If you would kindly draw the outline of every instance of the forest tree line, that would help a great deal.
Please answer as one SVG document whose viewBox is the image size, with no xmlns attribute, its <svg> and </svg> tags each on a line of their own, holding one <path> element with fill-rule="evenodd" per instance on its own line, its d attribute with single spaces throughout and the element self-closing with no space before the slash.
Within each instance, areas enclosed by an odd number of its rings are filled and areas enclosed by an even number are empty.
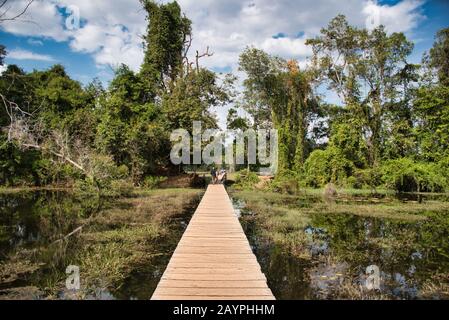
<svg viewBox="0 0 449 320">
<path fill-rule="evenodd" d="M 286 60 L 250 46 L 240 55 L 239 68 L 246 74 L 243 93 L 235 95 L 234 75 L 221 75 L 202 67 L 201 60 L 213 54 L 208 50 L 189 55 L 192 39 L 192 25 L 177 3 L 158 4 L 150 0 L 141 0 L 147 15 L 148 27 L 144 39 L 145 58 L 139 72 L 134 72 L 124 64 L 116 69 L 114 78 L 105 89 L 97 79 L 85 86 L 70 78 L 62 65 L 56 65 L 47 70 L 26 72 L 16 65 L 9 65 L 0 77 L 0 128 L 0 185 L 45 185 L 59 183 L 73 183 L 99 189 L 117 189 L 126 184 L 142 185 L 150 183 L 154 177 L 169 175 L 175 168 L 170 163 L 170 134 L 174 129 L 183 128 L 191 131 L 193 121 L 203 121 L 203 128 L 218 128 L 217 120 L 210 108 L 233 103 L 236 107 L 230 110 L 227 121 L 229 129 L 274 128 L 279 132 L 279 171 L 271 187 L 275 189 L 288 191 L 299 186 L 321 187 L 329 183 L 356 188 L 387 186 L 398 191 L 445 191 L 449 186 L 449 29 L 438 31 L 433 48 L 426 53 L 420 66 L 408 61 L 414 46 L 403 33 L 389 33 L 381 26 L 371 31 L 351 26 L 344 16 L 336 16 L 317 37 L 306 41 L 313 51 L 309 66 L 302 69 L 295 60 Z M 329 90 L 339 96 L 340 106 L 326 103 L 319 90 Z M 251 119 L 238 116 L 237 106 L 247 111 Z M 7 54 L 7 49 L 0 45 L 0 64 Z"/>
</svg>

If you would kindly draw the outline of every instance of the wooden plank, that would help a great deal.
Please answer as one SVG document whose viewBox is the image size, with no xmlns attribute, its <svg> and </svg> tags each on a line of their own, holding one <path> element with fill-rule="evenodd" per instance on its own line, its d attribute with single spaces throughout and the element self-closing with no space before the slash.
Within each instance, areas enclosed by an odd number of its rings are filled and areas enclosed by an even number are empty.
<svg viewBox="0 0 449 320">
<path fill-rule="evenodd" d="M 236 273 L 240 273 L 248 275 L 250 273 L 257 273 L 261 272 L 259 267 L 250 266 L 230 267 L 229 268 L 223 267 L 212 270 L 208 268 L 191 268 L 173 267 L 169 265 L 166 270 L 168 275 L 171 273 L 176 274 L 180 274 L 182 273 L 187 274 L 191 273 L 192 274 L 212 274 L 231 275 Z"/>
<path fill-rule="evenodd" d="M 160 280 L 181 280 L 204 281 L 243 281 L 262 280 L 266 282 L 266 277 L 261 273 L 255 273 L 254 275 L 240 274 L 215 274 L 207 273 L 209 274 L 176 273 L 172 273 L 164 275 Z"/>
<path fill-rule="evenodd" d="M 266 288 L 266 280 L 246 280 L 244 281 L 228 280 L 178 280 L 174 281 L 172 280 L 162 279 L 159 284 L 159 287 L 164 288 L 164 287 L 169 288 Z"/>
<path fill-rule="evenodd" d="M 246 268 L 253 267 L 260 269 L 260 267 L 257 261 L 240 261 L 231 263 L 217 262 L 182 262 L 177 260 L 173 262 L 174 268 L 182 268 L 203 269 L 216 270 L 221 269 L 225 270 L 228 269 L 236 269 L 244 267 Z M 170 269 L 170 265 L 168 268 Z"/>
<path fill-rule="evenodd" d="M 193 216 L 168 265 L 152 297 L 155 300 L 167 299 L 172 300 L 242 300 L 273 300 L 274 298 L 266 282 L 266 278 L 263 274 L 234 211 L 230 199 L 222 185 L 211 185 L 208 189 Z"/>
<path fill-rule="evenodd" d="M 244 300 L 248 301 L 255 300 L 275 300 L 273 296 L 240 296 L 242 297 L 236 296 L 225 297 L 209 296 L 195 296 L 193 300 Z M 178 296 L 173 295 L 169 296 L 153 296 L 152 300 L 173 300 L 177 301 L 184 300 L 189 300 L 190 297 L 182 296 Z"/>
<path fill-rule="evenodd" d="M 199 296 L 215 296 L 219 297 L 230 296 L 272 296 L 271 290 L 267 288 L 182 288 L 182 289 L 174 287 L 175 288 L 159 287 L 159 285 L 155 292 L 159 295 L 174 295 L 190 297 Z"/>
</svg>

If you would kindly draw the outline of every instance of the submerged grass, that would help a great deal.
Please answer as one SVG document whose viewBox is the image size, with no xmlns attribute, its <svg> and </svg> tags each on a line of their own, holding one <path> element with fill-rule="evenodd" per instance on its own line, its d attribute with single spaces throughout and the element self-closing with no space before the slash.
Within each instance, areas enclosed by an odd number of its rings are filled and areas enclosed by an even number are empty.
<svg viewBox="0 0 449 320">
<path fill-rule="evenodd" d="M 66 213 L 75 218 L 68 227 L 70 231 L 82 225 L 81 231 L 54 243 L 43 244 L 31 250 L 18 247 L 0 262 L 0 298 L 12 298 L 17 295 L 17 288 L 21 287 L 36 288 L 41 292 L 41 298 L 58 299 L 75 299 L 94 297 L 95 292 L 107 289 L 111 291 L 119 289 L 132 272 L 144 268 L 156 256 L 169 254 L 178 239 L 171 239 L 174 228 L 178 229 L 182 228 L 177 219 L 193 211 L 200 199 L 203 191 L 196 189 L 174 189 L 156 190 L 136 189 L 130 197 L 120 199 L 107 203 L 106 208 L 90 215 L 81 215 L 69 208 Z M 69 265 L 80 266 L 81 290 L 75 294 L 65 290 L 65 268 Z M 43 224 L 53 224 L 54 215 L 44 215 L 39 220 L 49 220 Z M 20 290 L 22 299 L 27 291 Z"/>
<path fill-rule="evenodd" d="M 447 231 L 449 227 L 449 202 L 426 199 L 422 202 L 395 198 L 393 194 L 357 190 L 339 191 L 337 195 L 330 198 L 324 196 L 322 191 L 303 190 L 295 195 L 258 191 L 244 191 L 232 190 L 231 194 L 239 206 L 243 206 L 241 220 L 275 294 L 280 299 L 298 298 L 305 299 L 394 299 L 398 297 L 439 298 L 446 298 L 449 284 L 448 260 L 445 254 L 447 246 Z M 365 288 L 363 278 L 367 265 L 377 264 L 388 275 L 384 280 L 384 289 L 380 291 L 370 291 Z M 399 284 L 396 275 L 404 276 L 409 280 Z M 410 195 L 405 198 L 414 199 L 415 195 Z M 279 282 L 288 279 L 288 284 Z M 303 288 L 299 294 L 296 288 Z M 433 278 L 434 274 L 438 274 L 438 279 Z M 416 268 L 417 278 L 413 275 Z M 419 289 L 416 294 L 415 284 Z"/>
<path fill-rule="evenodd" d="M 288 216 L 295 216 L 300 215 L 304 218 L 310 215 L 324 212 L 340 214 L 347 214 L 368 217 L 394 219 L 412 222 L 426 220 L 429 212 L 449 211 L 449 202 L 433 201 L 427 201 L 423 204 L 416 201 L 400 201 L 390 197 L 383 198 L 382 200 L 376 197 L 367 198 L 365 197 L 358 198 L 354 197 L 350 198 L 351 194 L 341 192 L 336 198 L 330 199 L 325 199 L 322 194 L 317 192 L 309 193 L 306 191 L 297 195 L 288 195 L 277 193 L 258 191 L 234 191 L 232 195 L 247 202 L 249 208 L 260 206 L 269 206 L 271 210 L 275 210 L 283 212 Z M 358 193 L 367 195 L 370 193 Z"/>
<path fill-rule="evenodd" d="M 110 288 L 115 289 L 119 288 L 124 279 L 134 270 L 149 262 L 153 257 L 165 253 L 157 250 L 157 242 L 165 237 L 170 232 L 169 223 L 171 219 L 182 214 L 199 200 L 201 194 L 201 190 L 185 189 L 168 189 L 166 190 L 138 190 L 135 197 L 121 200 L 117 208 L 110 209 L 93 218 L 87 231 L 81 236 L 84 247 L 81 251 L 79 260 L 85 283 L 85 288 L 88 292 L 94 288 Z M 126 208 L 119 208 L 122 204 Z"/>
</svg>

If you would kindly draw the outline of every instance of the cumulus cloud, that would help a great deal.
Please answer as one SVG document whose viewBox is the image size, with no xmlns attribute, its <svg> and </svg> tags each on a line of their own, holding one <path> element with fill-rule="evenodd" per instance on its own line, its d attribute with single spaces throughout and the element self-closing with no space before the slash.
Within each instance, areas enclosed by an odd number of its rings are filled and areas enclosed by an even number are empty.
<svg viewBox="0 0 449 320">
<path fill-rule="evenodd" d="M 268 38 L 261 44 L 261 48 L 269 53 L 281 56 L 295 58 L 299 58 L 304 57 L 309 55 L 313 52 L 310 47 L 305 45 L 306 39 L 302 38 L 293 39 L 291 38 Z"/>
<path fill-rule="evenodd" d="M 322 27 L 327 25 L 330 20 L 338 14 L 346 15 L 350 23 L 361 27 L 365 26 L 373 11 L 380 12 L 380 22 L 385 25 L 390 32 L 402 31 L 407 32 L 411 31 L 423 17 L 419 10 L 424 2 L 416 0 L 404 0 L 394 5 L 380 5 L 377 1 L 361 0 L 331 1 L 327 0 L 280 0 L 276 1 L 268 0 L 226 0 L 221 1 L 211 0 L 203 0 L 200 7 L 196 0 L 178 0 L 184 11 L 193 21 L 194 43 L 193 50 L 203 50 L 208 44 L 215 53 L 213 57 L 204 61 L 207 67 L 223 67 L 228 66 L 235 70 L 238 62 L 238 55 L 247 46 L 253 46 L 261 48 L 272 54 L 276 54 L 285 58 L 294 58 L 299 60 L 301 65 L 305 65 L 306 57 L 311 54 L 310 48 L 304 45 L 306 39 L 317 35 Z"/>
<path fill-rule="evenodd" d="M 408 32 L 416 28 L 421 21 L 425 19 L 420 10 L 424 2 L 423 0 L 405 0 L 393 6 L 385 5 L 380 5 L 376 2 L 371 0 L 367 2 L 363 9 L 363 13 L 366 17 L 366 27 L 371 28 L 381 24 L 385 26 L 388 32 Z"/>
<path fill-rule="evenodd" d="M 200 2 L 196 0 L 178 0 L 184 12 L 193 22 L 194 40 L 191 53 L 203 52 L 208 45 L 215 55 L 202 61 L 206 67 L 219 69 L 230 68 L 236 72 L 239 53 L 247 46 L 255 46 L 282 57 L 299 59 L 301 65 L 305 64 L 306 57 L 310 55 L 310 49 L 305 46 L 305 40 L 318 34 L 321 27 L 326 26 L 330 19 L 341 13 L 346 15 L 350 23 L 364 27 L 368 21 L 378 22 L 373 17 L 373 12 L 378 14 L 379 20 L 391 32 L 401 31 L 406 32 L 413 30 L 423 18 L 421 10 L 423 0 L 403 0 L 393 5 L 381 4 L 373 0 L 352 0 L 340 1 L 318 0 L 204 0 Z M 124 63 L 137 70 L 143 60 L 142 36 L 146 30 L 145 14 L 139 0 L 35 0 L 23 21 L 5 24 L 1 26 L 4 31 L 19 35 L 49 38 L 59 41 L 68 41 L 72 50 L 92 55 L 99 67 Z M 71 6 L 76 6 L 80 11 L 81 27 L 72 29 L 66 27 L 67 14 L 66 9 Z M 15 0 L 14 5 L 17 11 L 27 0 Z"/>
<path fill-rule="evenodd" d="M 0 75 L 2 75 L 5 70 L 6 72 L 7 67 L 6 63 L 5 65 L 0 65 Z"/>
<path fill-rule="evenodd" d="M 79 8 L 80 18 L 87 22 L 80 28 L 73 30 L 71 34 L 70 47 L 75 51 L 88 53 L 92 54 L 97 64 L 102 65 L 110 65 L 115 66 L 121 63 L 125 63 L 137 71 L 143 60 L 143 53 L 142 38 L 146 29 L 145 13 L 142 9 L 139 1 L 102 1 L 80 0 L 76 1 L 72 0 L 60 0 L 59 4 L 66 7 L 73 5 Z"/>
<path fill-rule="evenodd" d="M 58 8 L 53 1 L 41 1 L 37 0 L 30 5 L 26 13 L 16 20 L 2 23 L 0 27 L 7 32 L 23 36 L 28 36 L 43 37 L 53 39 L 57 41 L 63 41 L 68 40 L 69 33 L 66 32 L 62 27 L 63 17 L 58 10 Z M 20 13 L 26 7 L 29 2 L 28 0 L 16 0 L 7 3 L 8 17 L 12 17 Z"/>
<path fill-rule="evenodd" d="M 49 55 L 39 54 L 29 51 L 21 49 L 15 49 L 8 52 L 8 58 L 12 59 L 21 60 L 31 60 L 38 61 L 53 62 L 57 61 L 53 57 Z"/>
</svg>

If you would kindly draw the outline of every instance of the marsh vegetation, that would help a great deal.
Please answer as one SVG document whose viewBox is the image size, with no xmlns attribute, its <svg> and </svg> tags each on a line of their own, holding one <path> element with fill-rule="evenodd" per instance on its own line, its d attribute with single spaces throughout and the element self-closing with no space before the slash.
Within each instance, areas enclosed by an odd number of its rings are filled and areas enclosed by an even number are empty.
<svg viewBox="0 0 449 320">
<path fill-rule="evenodd" d="M 278 299 L 449 299 L 449 203 L 447 194 L 436 195 L 396 194 L 386 193 L 372 194 L 368 191 L 342 190 L 333 198 L 328 198 L 323 190 L 305 190 L 295 196 L 261 191 L 232 191 L 234 203 L 248 237 L 273 292 Z M 365 288 L 366 268 L 371 265 L 376 265 L 381 269 L 381 290 L 370 291 Z"/>
<path fill-rule="evenodd" d="M 66 190 L 14 191 L 0 194 L 0 299 L 149 299 L 202 194 L 202 190 L 186 189 L 164 189 L 162 190 L 136 190 L 130 197 L 115 199 L 106 199 L 91 197 L 83 197 Z M 66 269 L 67 265 L 76 265 L 80 267 L 81 290 L 74 292 L 65 289 Z"/>
</svg>

